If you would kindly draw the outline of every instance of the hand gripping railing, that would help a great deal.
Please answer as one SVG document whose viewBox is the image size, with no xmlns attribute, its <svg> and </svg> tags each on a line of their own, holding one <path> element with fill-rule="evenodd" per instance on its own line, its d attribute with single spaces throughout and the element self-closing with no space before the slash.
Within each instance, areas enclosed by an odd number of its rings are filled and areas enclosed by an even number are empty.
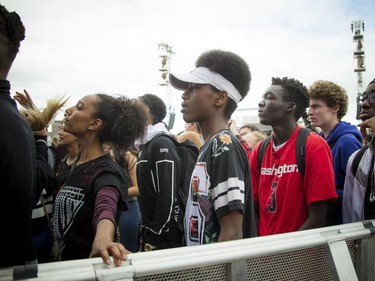
<svg viewBox="0 0 375 281">
<path fill-rule="evenodd" d="M 374 246 L 375 220 L 372 220 L 303 231 L 217 243 L 208 245 L 179 248 L 149 252 L 129 254 L 128 259 L 122 266 L 118 267 L 105 265 L 100 258 L 77 260 L 42 264 L 38 265 L 38 277 L 27 280 L 46 280 L 50 281 L 59 280 L 69 281 L 98 280 L 218 280 L 264 280 L 263 272 L 267 272 L 268 279 L 285 279 L 281 276 L 289 276 L 288 278 L 302 280 L 306 278 L 301 275 L 307 271 L 315 272 L 320 266 L 326 266 L 328 270 L 317 277 L 310 275 L 308 279 L 341 280 L 374 280 Z M 23 276 L 17 276 L 17 267 L 0 269 L 0 281 L 7 280 L 20 280 L 27 277 L 22 269 Z M 314 261 L 320 256 L 310 254 L 313 249 L 322 249 L 323 256 L 322 261 Z M 290 258 L 296 258 L 295 263 L 304 260 L 294 268 L 290 263 Z M 222 269 L 222 276 L 218 277 L 217 267 Z M 214 279 L 212 274 L 216 274 Z M 152 275 L 152 279 L 147 279 Z"/>
</svg>

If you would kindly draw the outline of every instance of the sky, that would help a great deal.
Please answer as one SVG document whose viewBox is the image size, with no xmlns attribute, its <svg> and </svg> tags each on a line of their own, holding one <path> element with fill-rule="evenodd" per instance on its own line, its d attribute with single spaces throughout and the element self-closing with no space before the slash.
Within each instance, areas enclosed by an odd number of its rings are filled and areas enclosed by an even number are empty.
<svg viewBox="0 0 375 281">
<path fill-rule="evenodd" d="M 289 77 L 298 79 L 307 87 L 317 80 L 327 80 L 337 83 L 347 91 L 349 98 L 349 112 L 343 119 L 357 125 L 356 117 L 357 75 L 354 71 L 355 65 L 353 57 L 354 45 L 351 24 L 355 20 L 365 20 L 364 42 L 366 71 L 363 75 L 363 91 L 375 75 L 375 18 L 372 14 L 374 0 L 276 0 L 266 1 L 244 0 L 185 0 L 108 0 L 104 1 L 92 0 L 0 0 L 9 11 L 17 11 L 26 27 L 26 38 L 21 44 L 20 51 L 8 76 L 12 86 L 12 93 L 26 89 L 39 107 L 45 106 L 48 98 L 64 95 L 69 96 L 68 106 L 73 105 L 86 94 L 102 93 L 135 97 L 148 93 L 158 94 L 176 113 L 174 132 L 182 131 L 184 123 L 180 112 L 181 92 L 167 86 L 157 85 L 162 79 L 159 69 L 161 65 L 159 43 L 167 43 L 173 51 L 170 61 L 171 72 L 186 73 L 194 69 L 195 62 L 199 55 L 207 50 L 218 49 L 234 52 L 242 57 L 249 65 L 252 76 L 250 90 L 246 98 L 239 103 L 239 110 L 232 116 L 240 126 L 243 115 L 257 115 L 256 109 L 263 93 L 270 84 L 272 77 Z"/>
</svg>

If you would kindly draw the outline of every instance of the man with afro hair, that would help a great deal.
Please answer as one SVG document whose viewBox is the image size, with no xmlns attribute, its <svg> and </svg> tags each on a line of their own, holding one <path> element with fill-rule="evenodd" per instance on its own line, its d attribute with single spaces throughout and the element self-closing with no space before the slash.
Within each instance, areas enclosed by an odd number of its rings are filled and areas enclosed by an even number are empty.
<svg viewBox="0 0 375 281">
<path fill-rule="evenodd" d="M 228 122 L 238 103 L 245 98 L 249 90 L 251 78 L 250 70 L 244 59 L 232 52 L 220 50 L 210 50 L 201 54 L 197 60 L 195 69 L 188 74 L 170 74 L 171 85 L 177 89 L 182 90 L 182 112 L 185 122 L 198 122 L 205 142 L 201 149 L 191 177 L 191 186 L 186 209 L 184 222 L 185 238 L 188 246 L 212 243 L 239 239 L 252 236 L 255 232 L 254 215 L 251 194 L 251 189 L 248 158 L 240 142 L 231 132 L 228 127 Z"/>
<path fill-rule="evenodd" d="M 0 233 L 0 241 L 2 253 L 0 256 L 0 267 L 8 267 L 18 265 L 23 265 L 32 262 L 36 259 L 31 237 L 31 216 L 35 198 L 36 164 L 35 144 L 32 132 L 29 125 L 24 117 L 19 113 L 16 103 L 10 96 L 10 84 L 7 77 L 20 46 L 20 42 L 25 38 L 25 29 L 17 13 L 8 11 L 4 6 L 0 5 L 0 132 L 0 145 L 2 154 L 0 158 L 0 189 L 2 201 L 0 204 L 0 219 L 4 227 Z"/>
<path fill-rule="evenodd" d="M 312 127 L 319 127 L 321 130 L 320 135 L 326 140 L 332 151 L 336 190 L 338 194 L 338 200 L 329 211 L 328 219 L 330 225 L 342 224 L 342 200 L 345 176 L 347 163 L 349 158 L 353 152 L 361 148 L 362 137 L 357 127 L 349 123 L 341 120 L 346 115 L 348 107 L 348 97 L 344 89 L 338 85 L 330 81 L 317 80 L 311 85 L 308 90 L 310 98 L 310 106 L 308 112 Z"/>
<path fill-rule="evenodd" d="M 258 106 L 258 114 L 261 124 L 273 126 L 269 144 L 265 149 L 263 160 L 259 164 L 258 157 L 260 149 L 260 144 L 256 145 L 250 157 L 250 163 L 256 216 L 260 236 L 289 232 L 326 226 L 326 222 L 328 206 L 337 198 L 335 187 L 331 152 L 325 140 L 315 133 L 309 133 L 306 142 L 305 165 L 305 171 L 303 176 L 298 170 L 296 155 L 296 141 L 301 128 L 296 124 L 308 107 L 309 99 L 306 87 L 298 80 L 285 77 L 283 78 L 272 78 L 272 85 L 266 89 Z"/>
</svg>

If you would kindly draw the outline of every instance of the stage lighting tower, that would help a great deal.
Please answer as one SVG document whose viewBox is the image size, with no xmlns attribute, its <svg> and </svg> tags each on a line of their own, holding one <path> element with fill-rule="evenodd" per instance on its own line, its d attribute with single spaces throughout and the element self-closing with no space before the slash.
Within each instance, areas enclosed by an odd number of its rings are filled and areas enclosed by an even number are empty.
<svg viewBox="0 0 375 281">
<path fill-rule="evenodd" d="M 166 104 L 167 104 L 169 120 L 168 121 L 168 128 L 170 131 L 173 127 L 175 118 L 175 114 L 172 101 L 171 92 L 171 86 L 169 81 L 170 67 L 171 58 L 174 53 L 171 46 L 165 43 L 159 43 L 158 46 L 160 54 L 159 56 L 161 60 L 161 65 L 159 69 L 159 71 L 161 75 L 162 80 L 158 83 L 159 85 L 165 88 L 165 92 L 167 100 Z"/>
<path fill-rule="evenodd" d="M 363 74 L 366 70 L 365 61 L 364 38 L 365 25 L 363 20 L 356 20 L 351 23 L 351 29 L 353 34 L 354 60 L 355 65 L 354 68 L 354 72 L 357 73 L 357 109 L 356 118 L 359 119 L 359 115 L 361 108 L 361 98 L 363 91 Z"/>
</svg>

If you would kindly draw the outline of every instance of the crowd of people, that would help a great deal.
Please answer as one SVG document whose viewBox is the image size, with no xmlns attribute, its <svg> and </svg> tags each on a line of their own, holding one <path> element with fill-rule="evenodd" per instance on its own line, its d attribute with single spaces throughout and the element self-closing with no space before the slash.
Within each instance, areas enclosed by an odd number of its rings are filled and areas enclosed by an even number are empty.
<svg viewBox="0 0 375 281">
<path fill-rule="evenodd" d="M 220 50 L 205 51 L 197 59 L 194 70 L 187 74 L 171 73 L 169 79 L 171 86 L 181 91 L 181 111 L 186 124 L 184 131 L 175 136 L 169 132 L 165 123 L 166 105 L 158 95 L 147 93 L 134 99 L 98 93 L 81 97 L 76 105 L 65 109 L 65 115 L 59 127 L 57 142 L 49 148 L 47 142 L 47 128 L 57 112 L 67 102 L 65 98 L 52 99 L 41 113 L 28 91 L 11 96 L 11 87 L 7 77 L 25 34 L 25 29 L 19 16 L 0 5 L 0 123 L 1 136 L 0 183 L 3 198 L 0 211 L 1 220 L 8 230 L 0 232 L 0 241 L 4 254 L 0 256 L 0 267 L 5 267 L 46 262 L 101 257 L 106 264 L 121 265 L 129 253 L 198 245 L 297 231 L 375 218 L 374 136 L 375 132 L 375 79 L 367 86 L 362 98 L 359 128 L 342 120 L 348 110 L 348 97 L 344 89 L 331 81 L 316 80 L 309 88 L 295 78 L 272 78 L 258 105 L 259 123 L 272 127 L 271 132 L 263 132 L 254 124 L 245 124 L 239 128 L 231 118 L 238 105 L 248 94 L 251 81 L 250 68 L 245 60 L 233 52 Z M 198 151 L 191 170 L 186 169 L 178 144 L 188 140 Z M 310 122 L 312 130 L 303 129 L 298 122 L 302 118 Z M 186 198 L 180 199 L 182 183 L 188 181 Z M 17 103 L 24 109 L 19 111 Z"/>
</svg>

